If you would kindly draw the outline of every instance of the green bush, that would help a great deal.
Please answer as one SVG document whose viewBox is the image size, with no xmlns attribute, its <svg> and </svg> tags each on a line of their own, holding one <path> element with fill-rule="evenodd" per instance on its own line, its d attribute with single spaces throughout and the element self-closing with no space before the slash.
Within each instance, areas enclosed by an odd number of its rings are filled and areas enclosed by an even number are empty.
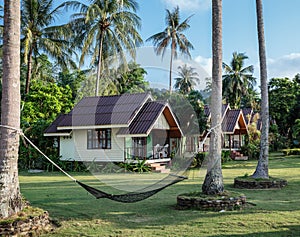
<svg viewBox="0 0 300 237">
<path fill-rule="evenodd" d="M 300 155 L 300 148 L 294 148 L 290 149 L 284 149 L 282 150 L 283 154 L 288 156 L 289 155 Z"/>
<path fill-rule="evenodd" d="M 225 163 L 232 160 L 230 156 L 230 151 L 228 150 L 222 150 L 221 157 L 221 162 L 224 163 Z"/>
<path fill-rule="evenodd" d="M 260 148 L 259 140 L 256 140 L 249 143 L 248 144 L 241 147 L 241 151 L 244 155 L 248 156 L 249 159 L 257 159 L 259 158 Z"/>
</svg>

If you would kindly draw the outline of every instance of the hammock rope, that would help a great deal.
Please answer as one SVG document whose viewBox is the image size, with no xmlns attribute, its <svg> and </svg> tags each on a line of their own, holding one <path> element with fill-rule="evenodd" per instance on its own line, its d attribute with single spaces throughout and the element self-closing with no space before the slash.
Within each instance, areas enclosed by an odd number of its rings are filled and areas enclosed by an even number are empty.
<svg viewBox="0 0 300 237">
<path fill-rule="evenodd" d="M 150 187 L 133 192 L 129 192 L 124 194 L 110 194 L 90 186 L 79 181 L 64 170 L 54 162 L 37 147 L 23 132 L 21 129 L 16 128 L 9 126 L 0 124 L 0 127 L 16 131 L 22 137 L 35 149 L 45 158 L 60 171 L 87 191 L 91 194 L 98 199 L 101 198 L 106 198 L 114 201 L 126 203 L 131 203 L 141 201 L 150 197 L 164 189 L 170 186 L 187 178 L 188 177 L 171 174 L 156 183 L 157 185 L 165 182 L 169 183 L 165 184 L 158 188 L 150 190 L 146 190 Z M 172 181 L 167 181 L 170 179 Z M 152 186 L 155 184 L 151 185 Z"/>
<path fill-rule="evenodd" d="M 146 199 L 150 197 L 164 189 L 183 180 L 187 179 L 188 177 L 174 174 L 170 174 L 164 178 L 153 184 L 145 188 L 141 189 L 137 191 L 120 194 L 110 194 L 90 186 L 79 181 L 75 178 L 65 171 L 53 161 L 46 155 L 26 136 L 21 129 L 13 127 L 6 125 L 1 125 L 0 123 L 0 127 L 1 127 L 15 131 L 22 137 L 47 160 L 60 171 L 83 188 L 97 199 L 104 198 L 119 202 L 127 203 L 131 203 L 141 201 Z M 209 129 L 205 137 L 201 143 L 200 146 L 204 144 L 205 141 L 209 135 L 216 127 L 220 126 L 220 123 L 214 127 Z M 153 187 L 157 185 L 159 188 L 152 189 L 149 187 Z"/>
</svg>

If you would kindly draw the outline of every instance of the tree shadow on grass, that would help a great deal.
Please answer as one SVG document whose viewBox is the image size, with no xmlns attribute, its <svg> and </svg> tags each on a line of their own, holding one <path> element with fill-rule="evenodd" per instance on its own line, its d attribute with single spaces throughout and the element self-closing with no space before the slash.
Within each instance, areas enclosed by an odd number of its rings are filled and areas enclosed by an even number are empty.
<svg viewBox="0 0 300 237">
<path fill-rule="evenodd" d="M 232 234 L 228 235 L 224 234 L 218 235 L 212 235 L 208 237 L 227 237 L 225 236 L 232 237 L 294 237 L 299 236 L 300 230 L 300 225 L 292 225 L 290 226 L 283 226 L 281 227 L 289 230 L 279 231 L 275 231 L 255 233 L 243 234 Z"/>
</svg>

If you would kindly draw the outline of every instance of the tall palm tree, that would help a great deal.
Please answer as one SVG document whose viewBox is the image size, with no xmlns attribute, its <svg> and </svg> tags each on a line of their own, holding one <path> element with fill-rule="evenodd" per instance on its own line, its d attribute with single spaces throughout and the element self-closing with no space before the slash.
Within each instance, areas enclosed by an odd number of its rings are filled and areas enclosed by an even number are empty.
<svg viewBox="0 0 300 237">
<path fill-rule="evenodd" d="M 16 130 L 9 129 L 8 126 L 18 129 L 20 128 L 20 1 L 4 0 L 4 26 L 3 49 L 3 76 L 2 81 L 3 85 L 1 105 L 0 150 L 0 201 L 1 205 L 0 212 L 0 219 L 10 216 L 14 214 L 22 209 L 22 200 L 20 192 L 18 177 L 18 158 L 19 136 Z"/>
<path fill-rule="evenodd" d="M 26 95 L 29 91 L 30 83 L 32 72 L 33 59 L 42 53 L 46 54 L 57 61 L 58 64 L 64 67 L 71 65 L 74 69 L 76 66 L 72 59 L 72 55 L 74 52 L 69 44 L 69 39 L 71 35 L 71 30 L 62 26 L 52 26 L 55 20 L 63 11 L 62 7 L 53 8 L 53 4 L 54 0 L 23 0 L 21 7 L 21 13 L 22 49 L 25 63 L 27 66 L 27 70 L 25 90 Z"/>
<path fill-rule="evenodd" d="M 197 72 L 195 72 L 195 68 L 193 68 L 184 64 L 183 66 L 179 66 L 178 68 L 179 70 L 178 75 L 179 73 L 179 77 L 175 78 L 176 83 L 174 84 L 175 89 L 179 89 L 179 92 L 183 94 L 189 94 L 200 81 L 199 76 Z"/>
<path fill-rule="evenodd" d="M 212 75 L 212 81 L 211 104 L 210 106 L 211 110 L 211 127 L 210 142 L 208 158 L 208 164 L 207 171 L 204 182 L 202 186 L 202 193 L 211 195 L 218 194 L 224 191 L 223 178 L 221 164 L 221 119 L 222 115 L 221 111 L 222 105 L 222 0 L 212 0 L 212 52 L 213 56 L 212 58 L 213 62 Z"/>
<path fill-rule="evenodd" d="M 88 56 L 92 56 L 91 60 L 91 64 L 97 63 L 97 71 L 95 95 L 98 95 L 100 78 L 101 77 L 102 69 L 108 56 L 112 58 L 115 57 L 126 65 L 126 49 L 134 59 L 136 51 L 136 47 L 140 46 L 142 42 L 142 39 L 137 30 L 141 27 L 140 19 L 136 13 L 138 6 L 137 2 L 134 0 L 90 0 L 90 5 L 87 5 L 72 1 L 72 4 L 65 4 L 66 6 L 71 7 L 80 8 L 80 12 L 72 15 L 70 24 L 75 31 L 77 35 L 75 39 L 75 44 L 80 46 L 81 53 L 80 64 L 84 64 L 84 59 Z"/>
<path fill-rule="evenodd" d="M 194 48 L 191 43 L 183 33 L 186 29 L 190 28 L 189 21 L 192 15 L 187 18 L 182 22 L 180 23 L 179 7 L 178 6 L 171 12 L 166 9 L 166 17 L 165 19 L 167 27 L 163 31 L 153 35 L 145 41 L 153 41 L 155 47 L 156 47 L 155 51 L 157 55 L 161 54 L 163 58 L 165 53 L 168 46 L 171 46 L 170 66 L 169 77 L 169 90 L 171 94 L 172 88 L 172 71 L 173 59 L 177 57 L 177 49 L 184 55 L 191 57 L 189 50 Z"/>
<path fill-rule="evenodd" d="M 262 127 L 260 145 L 260 153 L 258 163 L 255 171 L 252 176 L 255 178 L 269 178 L 268 164 L 269 142 L 268 144 L 269 128 L 269 111 L 268 90 L 267 71 L 266 56 L 265 41 L 264 34 L 263 11 L 262 0 L 256 0 L 257 25 L 258 34 L 259 50 L 260 71 L 261 91 L 261 115 Z"/>
<path fill-rule="evenodd" d="M 234 52 L 230 65 L 223 63 L 223 67 L 226 73 L 223 76 L 223 95 L 225 98 L 227 103 L 229 103 L 232 107 L 239 108 L 241 103 L 241 97 L 249 95 L 249 90 L 253 89 L 256 82 L 256 80 L 253 76 L 254 67 L 251 65 L 244 68 L 244 61 L 249 58 L 243 53 Z"/>
</svg>

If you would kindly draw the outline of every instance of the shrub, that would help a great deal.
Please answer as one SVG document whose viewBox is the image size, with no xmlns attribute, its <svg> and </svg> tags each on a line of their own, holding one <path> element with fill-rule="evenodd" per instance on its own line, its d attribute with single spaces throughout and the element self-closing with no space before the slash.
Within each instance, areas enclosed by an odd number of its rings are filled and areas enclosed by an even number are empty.
<svg viewBox="0 0 300 237">
<path fill-rule="evenodd" d="M 227 163 L 225 162 L 231 161 L 230 152 L 229 150 L 223 150 L 221 154 L 221 162 L 223 163 Z"/>
<path fill-rule="evenodd" d="M 282 150 L 283 154 L 288 156 L 289 155 L 300 155 L 300 148 L 294 148 L 290 149 L 284 149 Z"/>
<path fill-rule="evenodd" d="M 252 141 L 252 142 L 245 145 L 241 147 L 241 149 L 242 153 L 246 155 L 250 159 L 258 159 L 260 151 L 260 146 L 259 142 L 261 141 L 257 140 L 254 140 L 256 141 Z"/>
</svg>

